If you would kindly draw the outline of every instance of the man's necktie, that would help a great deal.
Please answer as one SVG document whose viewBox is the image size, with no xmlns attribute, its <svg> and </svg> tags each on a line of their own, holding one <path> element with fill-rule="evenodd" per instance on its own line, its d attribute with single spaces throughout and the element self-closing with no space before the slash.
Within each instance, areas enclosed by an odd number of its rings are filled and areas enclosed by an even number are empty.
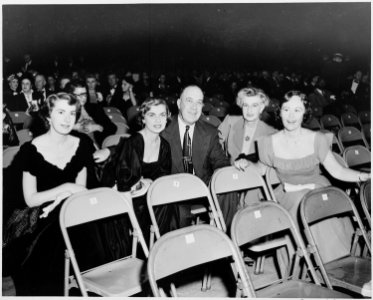
<svg viewBox="0 0 373 300">
<path fill-rule="evenodd" d="M 186 173 L 193 173 L 192 153 L 191 142 L 191 140 L 189 136 L 189 130 L 190 126 L 188 125 L 187 124 L 184 136 L 183 145 L 183 161 L 184 169 Z"/>
</svg>

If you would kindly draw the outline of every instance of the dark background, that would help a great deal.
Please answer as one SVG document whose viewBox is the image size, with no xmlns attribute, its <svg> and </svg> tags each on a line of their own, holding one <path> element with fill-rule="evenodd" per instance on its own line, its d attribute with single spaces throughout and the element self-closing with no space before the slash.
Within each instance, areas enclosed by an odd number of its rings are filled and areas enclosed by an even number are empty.
<svg viewBox="0 0 373 300">
<path fill-rule="evenodd" d="M 353 65 L 370 70 L 370 46 L 371 26 L 370 22 L 371 6 L 370 2 L 360 3 L 268 3 L 216 4 L 139 4 L 55 5 L 3 5 L 3 54 L 12 60 L 22 62 L 23 53 L 30 53 L 35 60 L 49 60 L 55 55 L 62 57 L 83 55 L 89 63 L 94 62 L 95 66 L 117 64 L 130 68 L 140 68 L 144 66 L 171 70 L 179 68 L 267 68 L 272 69 L 287 66 L 299 69 L 310 69 L 318 67 L 323 56 L 339 52 L 348 57 Z"/>
</svg>

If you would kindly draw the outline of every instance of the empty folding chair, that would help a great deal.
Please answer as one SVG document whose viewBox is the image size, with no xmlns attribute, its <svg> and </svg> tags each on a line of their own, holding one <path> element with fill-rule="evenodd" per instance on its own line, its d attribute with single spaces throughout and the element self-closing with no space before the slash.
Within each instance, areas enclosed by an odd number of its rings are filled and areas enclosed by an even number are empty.
<svg viewBox="0 0 373 300">
<path fill-rule="evenodd" d="M 342 105 L 344 112 L 348 113 L 352 113 L 356 115 L 357 115 L 357 111 L 355 107 L 349 104 L 344 104 Z"/>
<path fill-rule="evenodd" d="M 311 107 L 312 111 L 312 116 L 318 119 L 323 115 L 323 108 L 320 106 L 313 106 Z"/>
<path fill-rule="evenodd" d="M 358 117 L 361 125 L 362 126 L 365 124 L 371 123 L 371 112 L 369 111 L 361 111 L 358 113 Z"/>
<path fill-rule="evenodd" d="M 262 177 L 253 166 L 249 166 L 245 171 L 241 171 L 232 166 L 221 168 L 215 171 L 210 182 L 210 189 L 224 232 L 227 228 L 218 200 L 218 195 L 230 192 L 240 192 L 240 201 L 243 202 L 247 192 L 254 189 L 259 189 L 265 200 L 274 200 L 268 190 L 266 183 Z M 259 253 L 273 249 L 278 249 L 288 242 L 284 239 L 277 239 L 271 242 L 263 242 L 249 249 L 259 255 L 255 267 L 255 274 L 262 273 L 264 269 L 264 256 Z M 250 195 L 259 197 L 260 194 L 250 193 Z M 260 199 L 252 199 L 255 200 L 262 200 Z"/>
<path fill-rule="evenodd" d="M 127 120 L 124 118 L 122 114 L 114 113 L 108 113 L 107 115 L 112 122 L 115 123 L 122 123 L 127 124 Z"/>
<path fill-rule="evenodd" d="M 128 107 L 127 114 L 127 120 L 130 125 L 134 120 L 139 115 L 140 111 L 138 106 L 133 106 L 129 108 Z"/>
<path fill-rule="evenodd" d="M 109 188 L 99 188 L 78 193 L 68 198 L 63 204 L 60 213 L 60 225 L 67 250 L 66 252 L 65 273 L 65 295 L 68 295 L 69 280 L 71 280 L 69 268 L 71 262 L 76 280 L 83 296 L 87 296 L 87 290 L 102 296 L 118 296 L 125 297 L 141 292 L 143 283 L 146 279 L 146 274 L 144 274 L 145 262 L 136 257 L 137 244 L 140 243 L 146 258 L 148 255 L 148 249 L 137 221 L 131 203 L 130 193 L 121 193 Z M 133 238 L 132 251 L 132 255 L 96 267 L 85 271 L 81 271 L 69 237 L 68 228 L 120 214 L 128 214 L 133 230 L 132 234 Z"/>
<path fill-rule="evenodd" d="M 355 252 L 352 246 L 351 252 L 330 261 L 324 261 L 320 253 L 320 247 L 328 246 L 318 244 L 313 233 L 310 229 L 311 225 L 323 220 L 335 217 L 347 216 L 356 220 L 357 227 L 363 238 L 366 245 L 371 253 L 370 242 L 364 228 L 358 212 L 351 199 L 341 190 L 335 187 L 327 187 L 315 190 L 306 194 L 302 200 L 300 208 L 302 222 L 305 229 L 305 234 L 310 250 L 314 257 L 315 262 L 319 268 L 323 279 L 327 286 L 330 288 L 334 285 L 350 290 L 356 293 L 360 293 L 363 285 L 371 280 L 371 260 L 350 255 Z"/>
<path fill-rule="evenodd" d="M 345 149 L 343 155 L 343 157 L 349 168 L 351 168 L 357 170 L 366 172 L 370 172 L 371 166 L 371 154 L 369 150 L 365 147 L 360 145 L 355 145 L 357 146 L 351 146 Z"/>
<path fill-rule="evenodd" d="M 331 131 L 335 133 L 339 132 L 338 131 L 342 126 L 337 116 L 330 114 L 326 114 L 328 115 L 323 115 L 320 119 L 320 123 L 323 129 L 326 129 Z"/>
<path fill-rule="evenodd" d="M 182 228 L 166 234 L 159 238 L 150 251 L 147 268 L 150 286 L 155 297 L 165 297 L 166 295 L 160 281 L 175 274 L 199 265 L 206 264 L 220 259 L 229 258 L 233 260 L 234 267 L 239 275 L 239 279 L 243 292 L 246 297 L 255 297 L 253 287 L 240 255 L 227 235 L 220 230 L 212 226 L 204 225 L 197 225 L 190 227 Z M 175 297 L 178 295 L 175 287 L 171 293 Z M 233 279 L 237 274 L 232 274 Z M 228 269 L 232 270 L 228 265 Z"/>
<path fill-rule="evenodd" d="M 13 147 L 9 147 L 3 150 L 3 168 L 6 168 L 11 165 L 12 162 L 15 156 L 18 152 L 20 148 L 20 146 L 11 146 Z"/>
<path fill-rule="evenodd" d="M 370 228 L 371 226 L 371 181 L 367 181 L 362 184 L 360 188 L 360 199 L 361 205 L 363 209 L 365 216 L 366 219 L 369 225 Z"/>
<path fill-rule="evenodd" d="M 160 177 L 153 182 L 150 186 L 147 193 L 147 204 L 152 224 L 151 229 L 151 235 L 150 248 L 154 243 L 154 238 L 158 239 L 161 236 L 156 218 L 155 219 L 154 208 L 155 206 L 169 204 L 191 200 L 202 198 L 206 198 L 208 203 L 208 207 L 211 212 L 210 216 L 211 218 L 211 222 L 220 229 L 222 228 L 218 214 L 215 207 L 214 202 L 208 189 L 204 182 L 201 179 L 194 175 L 186 173 L 180 173 L 182 174 L 177 174 Z"/>
<path fill-rule="evenodd" d="M 349 296 L 321 286 L 305 246 L 298 230 L 288 211 L 278 204 L 271 201 L 267 201 L 249 206 L 237 212 L 233 220 L 231 230 L 231 237 L 234 243 L 239 250 L 245 246 L 254 244 L 258 239 L 271 236 L 275 234 L 284 236 L 289 233 L 294 241 L 297 248 L 294 261 L 290 260 L 286 272 L 282 278 L 271 283 L 267 283 L 264 287 L 256 287 L 256 296 L 262 298 L 330 298 L 344 298 Z M 300 268 L 305 263 L 308 274 L 314 283 L 304 281 L 299 279 L 300 272 Z"/>
<path fill-rule="evenodd" d="M 211 115 L 201 115 L 200 119 L 214 126 L 214 127 L 218 127 L 221 123 L 221 121 L 217 116 Z"/>
<path fill-rule="evenodd" d="M 123 134 L 116 134 L 107 136 L 104 140 L 102 144 L 102 148 L 106 148 L 108 147 L 117 145 L 122 137 L 125 138 L 131 137 L 130 136 L 130 134 L 125 133 Z"/>
<path fill-rule="evenodd" d="M 28 129 L 21 129 L 16 132 L 20 145 L 24 144 L 26 142 L 31 141 L 33 137 L 32 132 Z"/>
<path fill-rule="evenodd" d="M 117 114 L 122 115 L 121 111 L 118 108 L 114 107 L 110 106 L 112 107 L 105 107 L 103 108 L 106 114 Z"/>
<path fill-rule="evenodd" d="M 308 122 L 304 124 L 304 127 L 311 130 L 317 131 L 321 130 L 321 125 L 319 121 L 314 117 L 312 118 L 311 118 Z"/>
<path fill-rule="evenodd" d="M 29 125 L 32 119 L 30 115 L 27 114 L 23 111 L 8 111 L 9 115 L 10 116 L 13 123 L 17 129 L 21 129 L 25 127 L 23 126 Z"/>
<path fill-rule="evenodd" d="M 349 112 L 348 112 L 341 115 L 341 122 L 343 127 L 352 126 L 350 127 L 355 127 L 359 129 L 361 128 L 359 120 L 356 114 Z"/>
<path fill-rule="evenodd" d="M 338 130 L 338 138 L 343 149 L 353 145 L 360 145 L 364 146 L 368 148 L 369 146 L 367 142 L 366 141 L 364 136 L 360 130 L 354 127 L 344 127 Z"/>
</svg>

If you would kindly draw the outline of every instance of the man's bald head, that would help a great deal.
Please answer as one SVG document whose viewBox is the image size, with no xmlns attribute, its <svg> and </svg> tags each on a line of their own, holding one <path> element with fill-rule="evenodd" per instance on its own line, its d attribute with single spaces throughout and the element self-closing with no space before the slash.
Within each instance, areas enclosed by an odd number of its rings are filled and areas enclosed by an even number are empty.
<svg viewBox="0 0 373 300">
<path fill-rule="evenodd" d="M 203 104 L 203 100 L 204 96 L 202 90 L 198 86 L 194 85 L 189 86 L 185 87 L 181 94 L 179 99 L 178 99 L 177 103 L 179 110 L 179 114 L 186 124 L 192 125 L 200 118 L 202 111 Z"/>
</svg>

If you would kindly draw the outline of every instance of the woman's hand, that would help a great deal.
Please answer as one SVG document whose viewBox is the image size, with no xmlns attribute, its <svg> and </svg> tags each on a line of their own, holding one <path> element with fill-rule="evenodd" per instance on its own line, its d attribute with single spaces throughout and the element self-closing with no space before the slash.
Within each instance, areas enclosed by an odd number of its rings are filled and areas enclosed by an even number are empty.
<svg viewBox="0 0 373 300">
<path fill-rule="evenodd" d="M 370 180 L 371 178 L 371 174 L 369 173 L 360 172 L 359 176 L 359 180 L 360 182 L 364 182 Z"/>
<path fill-rule="evenodd" d="M 107 148 L 103 148 L 105 149 L 97 150 L 98 151 L 94 152 L 93 157 L 96 163 L 100 163 L 106 160 L 110 155 L 110 150 Z"/>
<path fill-rule="evenodd" d="M 249 166 L 251 162 L 250 161 L 243 158 L 240 159 L 235 161 L 234 164 L 236 168 L 243 171 Z"/>
</svg>

